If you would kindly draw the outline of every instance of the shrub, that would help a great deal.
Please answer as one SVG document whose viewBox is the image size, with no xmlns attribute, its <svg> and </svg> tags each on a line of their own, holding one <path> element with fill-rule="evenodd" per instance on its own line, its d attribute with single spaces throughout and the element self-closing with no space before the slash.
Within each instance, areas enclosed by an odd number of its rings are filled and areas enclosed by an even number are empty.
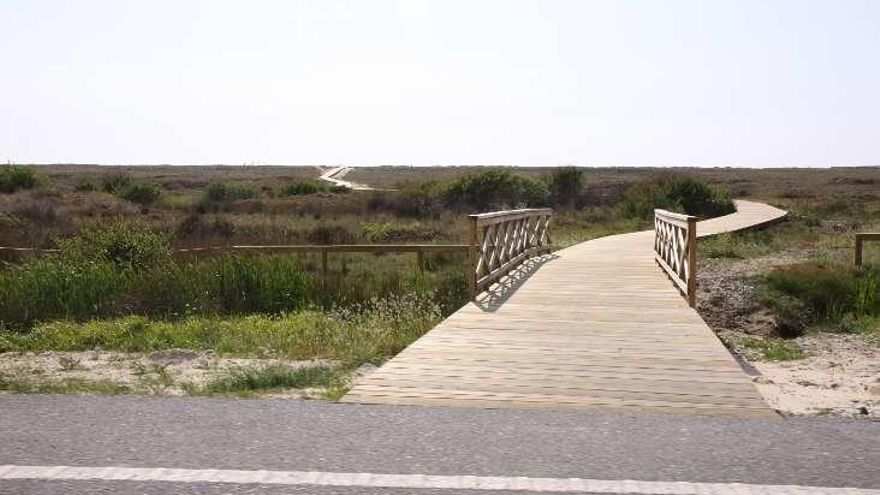
<svg viewBox="0 0 880 495">
<path fill-rule="evenodd" d="M 546 184 L 542 181 L 515 174 L 503 169 L 490 169 L 483 171 L 469 174 L 453 181 L 448 185 L 443 193 L 446 202 L 453 207 L 469 208 L 478 210 L 499 209 L 511 207 L 521 207 L 544 206 L 548 204 L 548 192 Z"/>
<path fill-rule="evenodd" d="M 132 182 L 120 192 L 120 196 L 124 199 L 128 201 L 146 206 L 156 202 L 162 196 L 163 192 L 162 188 L 157 184 L 150 182 Z"/>
<path fill-rule="evenodd" d="M 101 187 L 105 192 L 116 195 L 119 194 L 129 186 L 132 181 L 128 176 L 120 174 L 113 175 L 103 178 L 101 183 Z"/>
<path fill-rule="evenodd" d="M 53 319 L 82 319 L 106 315 L 115 307 L 116 301 L 130 280 L 129 273 L 119 270 L 110 263 L 99 260 L 81 263 L 72 263 L 60 258 L 44 258 L 22 266 L 13 266 L 0 273 L 0 326 L 5 328 L 22 329 L 35 322 Z"/>
<path fill-rule="evenodd" d="M 849 319 L 880 315 L 880 269 L 874 268 L 857 269 L 846 266 L 832 266 L 816 263 L 804 263 L 776 269 L 762 278 L 763 285 L 762 300 L 775 312 L 787 320 L 797 316 L 811 323 L 819 323 L 828 324 L 839 329 L 845 329 L 843 323 Z"/>
<path fill-rule="evenodd" d="M 580 194 L 583 184 L 584 171 L 580 168 L 568 166 L 555 169 L 546 180 L 547 182 L 552 204 L 560 206 L 570 206 L 574 205 Z"/>
<path fill-rule="evenodd" d="M 713 188 L 699 180 L 686 178 L 662 178 L 654 181 L 638 183 L 628 188 L 618 206 L 620 212 L 624 217 L 649 219 L 653 217 L 655 207 L 702 217 L 715 217 L 735 212 L 735 206 L 727 193 Z"/>
<path fill-rule="evenodd" d="M 258 198 L 259 192 L 255 187 L 249 185 L 233 184 L 216 181 L 208 185 L 204 193 L 204 201 L 211 203 L 229 202 L 239 200 Z"/>
<path fill-rule="evenodd" d="M 315 181 L 301 180 L 299 181 L 292 182 L 282 187 L 278 193 L 282 196 L 296 196 L 314 194 L 320 192 L 328 191 L 328 188 L 322 184 Z"/>
<path fill-rule="evenodd" d="M 59 242 L 62 256 L 68 263 L 81 264 L 96 260 L 108 262 L 121 269 L 130 269 L 140 271 L 169 261 L 171 253 L 167 238 L 163 235 L 142 226 L 130 224 L 119 224 L 103 229 L 85 230 L 75 237 Z"/>
<path fill-rule="evenodd" d="M 13 193 L 20 190 L 33 189 L 39 182 L 37 175 L 32 168 L 17 166 L 7 165 L 0 167 L 0 193 Z"/>
<path fill-rule="evenodd" d="M 74 187 L 75 191 L 82 192 L 86 192 L 97 191 L 98 187 L 93 180 L 93 179 L 85 177 L 79 177 L 76 182 Z"/>
</svg>

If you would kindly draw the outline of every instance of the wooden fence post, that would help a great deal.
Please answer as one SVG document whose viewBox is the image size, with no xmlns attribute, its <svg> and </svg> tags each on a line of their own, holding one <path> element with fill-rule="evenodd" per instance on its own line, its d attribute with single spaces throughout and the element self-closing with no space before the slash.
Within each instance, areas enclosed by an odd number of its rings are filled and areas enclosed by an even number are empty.
<svg viewBox="0 0 880 495">
<path fill-rule="evenodd" d="M 863 236 L 857 233 L 855 236 L 855 244 L 854 265 L 858 267 L 862 265 L 863 251 Z"/>
<path fill-rule="evenodd" d="M 323 250 L 321 251 L 322 263 L 322 277 L 326 280 L 328 273 L 328 252 L 327 250 Z"/>
<path fill-rule="evenodd" d="M 687 290 L 688 302 L 691 307 L 696 307 L 697 279 L 697 245 L 696 218 L 692 217 L 688 219 L 687 246 L 688 244 L 688 262 L 689 270 L 687 284 Z"/>
<path fill-rule="evenodd" d="M 424 254 L 423 251 L 419 250 L 417 251 L 416 252 L 416 261 L 417 267 L 420 272 L 425 270 Z"/>
<path fill-rule="evenodd" d="M 474 215 L 468 218 L 470 221 L 467 244 L 469 245 L 467 267 L 468 272 L 467 274 L 468 292 L 470 300 L 475 300 L 477 293 L 477 276 L 476 272 L 478 255 L 477 218 Z"/>
</svg>

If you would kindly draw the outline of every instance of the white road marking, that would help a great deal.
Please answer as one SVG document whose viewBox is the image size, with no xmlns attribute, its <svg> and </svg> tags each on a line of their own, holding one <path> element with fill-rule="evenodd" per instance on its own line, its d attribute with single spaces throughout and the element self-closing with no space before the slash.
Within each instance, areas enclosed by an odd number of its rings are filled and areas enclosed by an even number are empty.
<svg viewBox="0 0 880 495">
<path fill-rule="evenodd" d="M 782 485 L 615 480 L 571 478 L 548 478 L 391 474 L 284 471 L 111 467 L 47 466 L 1 465 L 0 480 L 81 480 L 251 484 L 423 489 L 478 490 L 515 490 L 529 492 L 554 492 L 653 495 L 816 495 L 824 494 L 880 495 L 880 489 L 870 489 Z"/>
</svg>

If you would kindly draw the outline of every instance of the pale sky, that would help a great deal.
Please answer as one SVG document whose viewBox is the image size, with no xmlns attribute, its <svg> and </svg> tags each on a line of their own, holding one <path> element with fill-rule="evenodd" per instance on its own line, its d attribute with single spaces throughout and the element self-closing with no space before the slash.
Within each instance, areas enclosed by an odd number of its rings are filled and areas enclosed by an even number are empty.
<svg viewBox="0 0 880 495">
<path fill-rule="evenodd" d="M 2 0 L 0 4 L 0 160 L 19 163 L 190 164 L 420 164 L 785 166 L 880 165 L 880 1 L 735 0 L 677 1 L 478 1 L 316 1 Z"/>
</svg>

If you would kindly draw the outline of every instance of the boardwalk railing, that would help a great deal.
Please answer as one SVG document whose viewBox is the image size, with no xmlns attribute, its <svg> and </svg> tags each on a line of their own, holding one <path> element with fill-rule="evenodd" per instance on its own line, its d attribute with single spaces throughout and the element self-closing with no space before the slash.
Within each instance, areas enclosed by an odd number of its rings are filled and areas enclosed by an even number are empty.
<svg viewBox="0 0 880 495">
<path fill-rule="evenodd" d="M 679 214 L 655 208 L 654 228 L 655 232 L 655 240 L 654 245 L 656 261 L 686 297 L 690 306 L 694 307 L 696 303 L 696 272 L 697 266 L 696 217 Z"/>
<path fill-rule="evenodd" d="M 505 275 L 531 256 L 550 249 L 549 227 L 552 209 L 521 209 L 469 215 L 471 221 L 469 235 L 469 292 L 472 299 L 495 281 Z"/>
<path fill-rule="evenodd" d="M 177 249 L 176 252 L 182 254 L 193 254 L 197 255 L 225 253 L 230 252 L 285 252 L 308 253 L 321 253 L 322 274 L 326 276 L 328 272 L 328 253 L 416 253 L 416 266 L 421 270 L 425 268 L 424 259 L 424 253 L 459 252 L 467 252 L 470 246 L 462 244 L 343 244 L 341 245 L 291 245 L 257 246 L 236 245 L 235 246 Z"/>
<path fill-rule="evenodd" d="M 205 256 L 239 252 L 251 252 L 321 253 L 322 274 L 326 276 L 328 272 L 328 253 L 416 253 L 416 266 L 421 270 L 425 269 L 424 254 L 429 253 L 441 253 L 468 252 L 471 245 L 463 244 L 347 244 L 339 245 L 240 245 L 182 248 L 174 249 L 173 253 L 180 255 Z M 58 249 L 23 248 L 13 247 L 0 247 L 0 252 L 29 253 L 39 255 L 46 255 L 59 253 Z"/>
<path fill-rule="evenodd" d="M 854 264 L 857 266 L 861 266 L 863 261 L 863 246 L 865 241 L 873 240 L 874 241 L 880 241 L 880 233 L 856 233 L 855 236 L 855 245 Z"/>
</svg>

